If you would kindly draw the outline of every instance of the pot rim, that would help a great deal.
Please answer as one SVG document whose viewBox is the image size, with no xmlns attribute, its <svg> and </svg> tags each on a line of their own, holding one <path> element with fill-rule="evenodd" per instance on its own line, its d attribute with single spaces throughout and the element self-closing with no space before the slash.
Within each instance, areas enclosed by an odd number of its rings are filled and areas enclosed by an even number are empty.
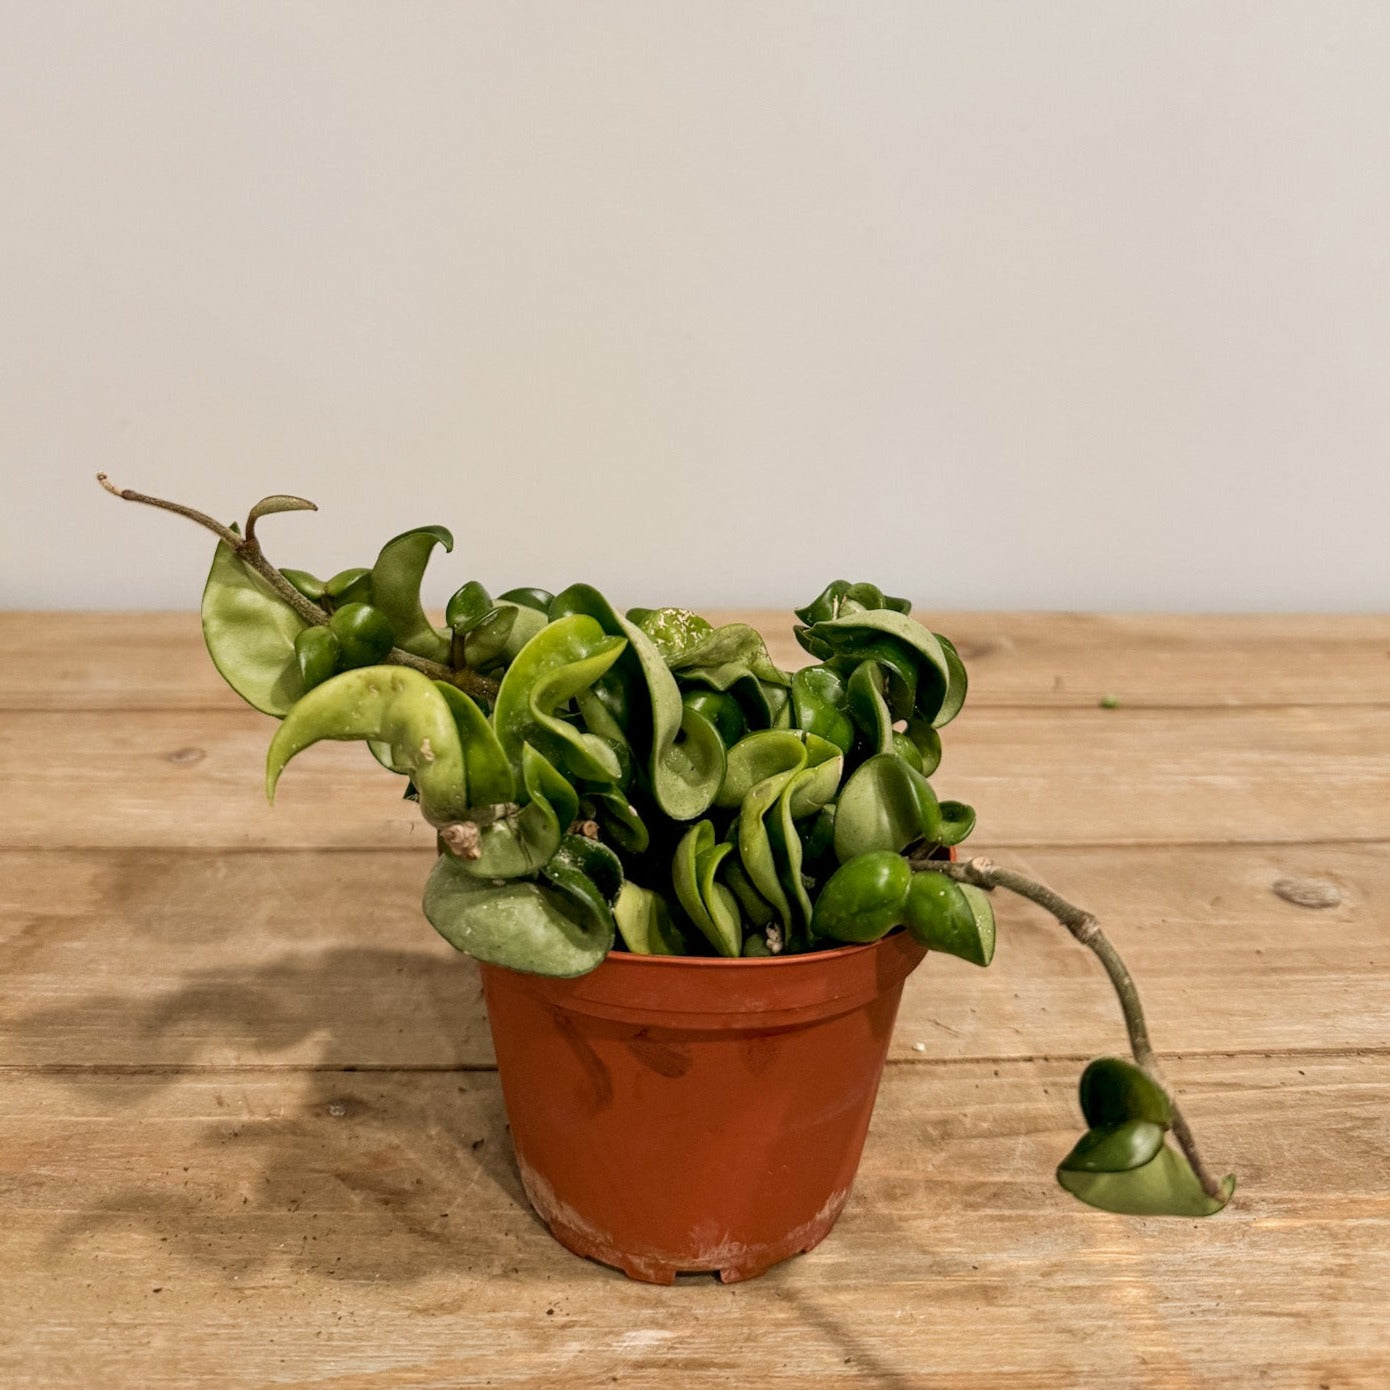
<svg viewBox="0 0 1390 1390">
<path fill-rule="evenodd" d="M 785 966 L 797 963 L 815 964 L 831 958 L 848 959 L 878 947 L 885 941 L 908 934 L 905 927 L 898 927 L 871 942 L 845 943 L 815 951 L 786 953 L 761 957 L 740 957 L 681 955 L 650 955 L 628 951 L 610 950 L 604 958 L 604 965 L 618 965 L 622 968 L 721 968 Z"/>
</svg>

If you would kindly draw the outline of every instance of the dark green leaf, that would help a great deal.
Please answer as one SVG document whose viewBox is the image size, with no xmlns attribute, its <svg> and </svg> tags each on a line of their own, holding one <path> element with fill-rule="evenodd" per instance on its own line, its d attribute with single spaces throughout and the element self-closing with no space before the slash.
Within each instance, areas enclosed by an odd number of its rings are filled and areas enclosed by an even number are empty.
<svg viewBox="0 0 1390 1390">
<path fill-rule="evenodd" d="M 987 966 L 993 957 L 996 933 L 992 908 L 987 894 L 972 885 L 960 884 L 933 870 L 921 870 L 915 874 L 907 896 L 905 912 L 908 929 L 915 939 L 932 950 L 953 955 L 975 965 Z"/>
<path fill-rule="evenodd" d="M 940 831 L 940 811 L 928 781 L 893 753 L 873 756 L 852 773 L 838 797 L 835 826 L 835 853 L 842 863 L 871 850 L 900 851 L 921 837 L 935 843 Z"/>
<path fill-rule="evenodd" d="M 1172 1122 L 1171 1105 L 1160 1085 L 1134 1063 L 1115 1057 L 1104 1057 L 1093 1060 L 1085 1069 L 1079 1083 L 1080 1105 L 1087 1124 L 1093 1128 L 1106 1128 L 1134 1119 L 1144 1119 L 1167 1128 Z"/>
</svg>

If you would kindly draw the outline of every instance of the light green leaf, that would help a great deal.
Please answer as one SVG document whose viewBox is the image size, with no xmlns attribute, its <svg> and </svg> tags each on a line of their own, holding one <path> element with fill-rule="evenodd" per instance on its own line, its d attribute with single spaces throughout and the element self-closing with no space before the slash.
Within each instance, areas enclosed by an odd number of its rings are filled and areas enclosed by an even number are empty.
<svg viewBox="0 0 1390 1390">
<path fill-rule="evenodd" d="M 463 752 L 452 710 L 432 681 L 408 667 L 388 665 L 357 668 L 334 676 L 304 695 L 292 708 L 273 737 L 267 754 L 266 792 L 273 802 L 276 785 L 285 765 L 302 750 L 322 740 L 368 740 L 388 744 L 392 767 L 408 773 L 420 792 L 422 810 L 433 823 L 440 824 L 460 818 L 469 808 Z"/>
<path fill-rule="evenodd" d="M 678 844 L 672 863 L 673 886 L 678 900 L 690 919 L 721 955 L 735 957 L 739 955 L 742 943 L 741 916 L 736 899 L 730 890 L 715 881 L 715 875 L 720 863 L 734 848 L 728 842 L 716 844 L 712 822 L 703 819 L 687 831 Z"/>
<path fill-rule="evenodd" d="M 1082 1138 L 1059 1166 L 1064 1169 L 1076 1172 L 1127 1172 L 1149 1163 L 1163 1145 L 1166 1133 L 1164 1126 L 1148 1120 L 1134 1119 L 1103 1128 L 1092 1128 Z"/>
<path fill-rule="evenodd" d="M 548 882 L 512 881 L 498 884 L 466 874 L 463 862 L 445 854 L 437 860 L 426 886 L 423 905 L 425 916 L 452 946 L 480 960 L 525 972 L 565 978 L 586 974 L 601 962 L 613 944 L 613 922 L 610 914 L 605 922 L 592 905 Z"/>
<path fill-rule="evenodd" d="M 202 628 L 207 649 L 218 672 L 237 694 L 261 712 L 283 718 L 305 692 L 295 645 L 298 635 L 310 626 L 262 577 L 243 563 L 225 542 L 218 543 L 202 598 Z"/>
<path fill-rule="evenodd" d="M 668 904 L 660 894 L 628 881 L 623 886 L 613 911 L 617 928 L 629 950 L 635 954 L 672 956 L 687 954 L 687 943 L 675 923 Z"/>
<path fill-rule="evenodd" d="M 1235 1180 L 1232 1174 L 1223 1179 L 1220 1198 L 1212 1198 L 1205 1192 L 1185 1156 L 1165 1143 L 1148 1163 L 1128 1171 L 1112 1172 L 1093 1172 L 1059 1166 L 1056 1177 L 1062 1187 L 1089 1205 L 1113 1213 L 1141 1216 L 1203 1217 L 1213 1215 L 1226 1205 L 1234 1191 Z"/>
<path fill-rule="evenodd" d="M 516 782 L 510 761 L 500 743 L 492 725 L 471 697 L 455 686 L 442 681 L 435 683 L 453 713 L 463 749 L 469 804 L 474 808 L 513 801 L 516 795 Z"/>
</svg>

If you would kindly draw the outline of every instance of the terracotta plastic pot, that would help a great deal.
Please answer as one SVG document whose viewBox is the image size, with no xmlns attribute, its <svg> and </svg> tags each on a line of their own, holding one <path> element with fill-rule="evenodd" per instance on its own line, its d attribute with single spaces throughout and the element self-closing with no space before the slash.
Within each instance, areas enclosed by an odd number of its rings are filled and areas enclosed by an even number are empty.
<svg viewBox="0 0 1390 1390">
<path fill-rule="evenodd" d="M 715 1270 L 724 1281 L 747 1279 L 824 1239 L 849 1196 L 879 1085 L 904 981 L 927 952 L 901 930 L 873 944 L 780 958 L 737 960 L 611 954 L 596 971 L 575 980 L 558 980 L 482 965 L 485 998 L 519 1169 L 530 1202 L 558 1240 L 572 1251 L 620 1268 L 632 1278 L 669 1284 L 678 1272 Z"/>
</svg>

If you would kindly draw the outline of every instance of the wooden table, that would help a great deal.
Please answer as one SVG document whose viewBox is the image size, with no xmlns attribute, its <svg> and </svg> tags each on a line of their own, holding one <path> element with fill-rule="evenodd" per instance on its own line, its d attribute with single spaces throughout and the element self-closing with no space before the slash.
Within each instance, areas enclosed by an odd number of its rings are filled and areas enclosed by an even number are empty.
<svg viewBox="0 0 1390 1390">
<path fill-rule="evenodd" d="M 937 789 L 979 807 L 979 848 L 1032 872 L 1099 914 L 1141 982 L 1157 1044 L 1213 1165 L 1240 1175 L 1236 1201 L 1209 1222 L 1125 1219 L 1088 1211 L 1054 1186 L 1052 1168 L 1080 1130 L 1073 1085 L 1086 1057 L 1124 1047 L 1117 1012 L 1098 966 L 1037 910 L 1002 901 L 999 954 L 988 972 L 935 956 L 910 980 L 859 1181 L 838 1227 L 820 1248 L 742 1286 L 692 1276 L 668 1290 L 643 1286 L 565 1253 L 528 1212 L 513 1166 L 474 966 L 437 940 L 418 912 L 432 838 L 359 745 L 317 747 L 289 770 L 273 812 L 259 791 L 268 724 L 219 685 L 191 615 L 0 615 L 4 801 L 0 801 L 0 1214 L 0 1382 L 7 1386 L 404 1385 L 1051 1387 L 1375 1387 L 1390 1386 L 1390 619 L 930 615 L 931 624 L 956 637 L 974 676 L 971 700 L 948 734 Z M 1333 884 L 1337 906 L 1301 908 L 1272 891 L 1286 877 Z M 755 613 L 783 661 L 797 660 L 784 618 Z"/>
</svg>

